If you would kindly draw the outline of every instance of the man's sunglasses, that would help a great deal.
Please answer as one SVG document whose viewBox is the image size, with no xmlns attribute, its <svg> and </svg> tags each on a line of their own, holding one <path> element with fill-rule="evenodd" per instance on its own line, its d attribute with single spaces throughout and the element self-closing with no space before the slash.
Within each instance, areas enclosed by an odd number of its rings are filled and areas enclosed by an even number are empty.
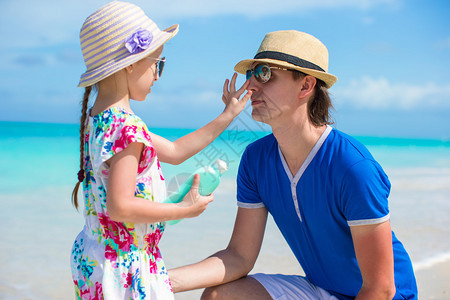
<svg viewBox="0 0 450 300">
<path fill-rule="evenodd" d="M 254 69 L 248 69 L 246 72 L 246 80 L 248 80 L 254 75 L 257 81 L 262 82 L 260 83 L 265 83 L 269 81 L 271 77 L 271 69 L 289 70 L 289 69 L 277 67 L 271 67 L 267 64 L 262 63 L 264 64 L 260 64 L 256 65 Z"/>
<path fill-rule="evenodd" d="M 162 77 L 161 76 L 163 72 L 164 67 L 166 59 L 165 57 L 161 58 L 157 58 L 149 57 L 147 58 L 153 59 L 157 62 L 155 62 L 156 68 L 156 72 L 158 75 L 158 77 Z"/>
</svg>

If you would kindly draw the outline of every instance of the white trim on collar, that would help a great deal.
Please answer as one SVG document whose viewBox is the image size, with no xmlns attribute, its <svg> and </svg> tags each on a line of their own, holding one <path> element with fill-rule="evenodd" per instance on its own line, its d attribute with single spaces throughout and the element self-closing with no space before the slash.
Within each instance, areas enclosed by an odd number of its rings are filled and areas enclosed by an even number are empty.
<svg viewBox="0 0 450 300">
<path fill-rule="evenodd" d="M 327 127 L 318 140 L 310 152 L 300 168 L 295 176 L 293 176 L 281 151 L 280 147 L 278 146 L 279 155 L 285 171 L 291 183 L 291 191 L 294 204 L 296 211 L 300 221 L 302 222 L 302 219 L 299 207 L 296 187 L 299 180 L 306 169 L 314 158 L 317 153 L 325 141 L 332 129 L 328 124 Z"/>
<path fill-rule="evenodd" d="M 293 181 L 298 182 L 298 181 L 315 156 L 325 141 L 332 129 L 332 127 L 328 125 L 327 126 L 327 127 L 318 140 L 313 148 L 310 152 L 300 168 L 295 176 L 293 176 L 282 153 L 280 148 L 278 144 L 278 147 L 279 155 L 286 173 L 288 176 L 291 182 Z"/>
</svg>

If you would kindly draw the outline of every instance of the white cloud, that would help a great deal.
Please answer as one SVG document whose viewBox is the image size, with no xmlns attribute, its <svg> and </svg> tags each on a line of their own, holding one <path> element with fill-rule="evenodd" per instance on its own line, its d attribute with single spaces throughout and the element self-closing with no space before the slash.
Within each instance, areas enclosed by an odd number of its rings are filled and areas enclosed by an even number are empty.
<svg viewBox="0 0 450 300">
<path fill-rule="evenodd" d="M 187 90 L 172 92 L 168 91 L 164 92 L 154 91 L 157 92 L 150 96 L 151 102 L 157 105 L 166 108 L 181 107 L 185 109 L 189 108 L 193 106 L 201 107 L 205 109 L 209 109 L 224 105 L 221 102 L 222 94 L 217 88 L 216 90 L 204 88 L 195 91 L 193 90 Z"/>
<path fill-rule="evenodd" d="M 386 42 L 382 41 L 377 41 L 379 42 L 375 42 L 367 43 L 364 47 L 364 49 L 368 51 L 368 52 L 385 54 L 389 54 L 397 52 L 397 50 L 395 46 L 391 43 Z"/>
<path fill-rule="evenodd" d="M 235 14 L 251 17 L 258 17 L 268 15 L 274 15 L 284 13 L 291 14 L 293 13 L 300 14 L 309 12 L 313 10 L 343 8 L 352 8 L 360 10 L 367 10 L 380 5 L 394 8 L 398 6 L 400 0 L 286 0 L 282 1 L 264 0 L 234 0 L 222 1 L 200 0 L 191 1 L 179 0 L 174 0 L 167 2 L 160 1 L 159 3 L 142 0 L 134 2 L 141 5 L 151 11 L 157 11 L 164 16 L 169 18 L 180 17 L 214 16 L 218 15 Z"/>
<path fill-rule="evenodd" d="M 34 2 L 27 0 L 1 0 L 0 5 L 0 37 L 8 43 L 2 43 L 0 48 L 27 47 L 49 45 L 73 41 L 86 17 L 95 10 L 110 1 L 106 0 L 70 0 L 59 2 L 52 0 L 42 0 Z M 310 12 L 314 10 L 344 8 L 354 9 L 366 11 L 378 6 L 391 7 L 397 7 L 401 0 L 287 0 L 283 1 L 263 0 L 234 0 L 222 1 L 200 0 L 180 0 L 162 1 L 136 0 L 132 2 L 142 7 L 144 11 L 158 22 L 166 20 L 173 22 L 181 18 L 210 17 L 221 15 L 235 14 L 253 18 L 269 15 L 286 14 L 300 14 Z"/>
<path fill-rule="evenodd" d="M 342 8 L 352 8 L 362 10 L 368 10 L 376 6 L 387 6 L 393 8 L 398 6 L 400 0 L 285 0 L 281 1 L 265 0 L 234 0 L 222 1 L 200 0 L 191 1 L 179 0 L 174 0 L 167 3 L 154 3 L 148 4 L 148 1 L 140 1 L 142 5 L 150 8 L 156 4 L 161 9 L 162 13 L 168 17 L 185 17 L 210 16 L 232 14 L 237 14 L 250 17 L 258 17 L 268 15 L 274 15 L 284 13 L 292 14 L 293 13 L 300 14 L 309 12 L 314 10 Z"/>
<path fill-rule="evenodd" d="M 0 2 L 0 34 L 2 41 L 1 48 L 13 48 L 18 47 L 22 48 L 40 46 L 46 46 L 75 41 L 73 36 L 78 36 L 79 30 L 86 16 L 90 13 L 92 5 L 86 5 L 85 1 L 68 1 L 59 3 L 54 1 L 44 0 L 45 1 L 34 2 L 23 0 L 8 0 Z"/>
<path fill-rule="evenodd" d="M 443 50 L 449 50 L 450 48 L 450 37 L 448 37 L 446 38 L 441 40 L 437 42 L 437 45 L 438 49 Z"/>
<path fill-rule="evenodd" d="M 363 17 L 362 16 L 361 21 L 364 25 L 369 25 L 374 24 L 375 20 L 375 18 L 371 17 Z"/>
<path fill-rule="evenodd" d="M 392 109 L 409 110 L 423 107 L 446 108 L 450 108 L 450 84 L 443 85 L 439 85 L 433 82 L 429 82 L 418 85 L 414 85 L 406 83 L 393 83 L 384 78 L 378 78 L 364 77 L 360 79 L 351 80 L 348 85 L 338 88 L 333 92 L 336 104 L 349 105 L 359 108 L 365 108 L 377 110 Z"/>
</svg>

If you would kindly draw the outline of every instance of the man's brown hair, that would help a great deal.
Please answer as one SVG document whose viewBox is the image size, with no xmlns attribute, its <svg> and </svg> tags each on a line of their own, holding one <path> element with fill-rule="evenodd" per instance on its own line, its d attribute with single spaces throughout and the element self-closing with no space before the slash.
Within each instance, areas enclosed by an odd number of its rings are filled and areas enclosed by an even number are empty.
<svg viewBox="0 0 450 300">
<path fill-rule="evenodd" d="M 308 115 L 311 122 L 316 126 L 326 125 L 335 123 L 334 122 L 331 115 L 331 111 L 333 107 L 330 96 L 325 84 L 322 80 L 316 78 L 316 83 L 314 97 L 310 101 L 308 105 Z M 293 76 L 296 81 L 308 75 L 299 71 L 292 70 Z"/>
</svg>

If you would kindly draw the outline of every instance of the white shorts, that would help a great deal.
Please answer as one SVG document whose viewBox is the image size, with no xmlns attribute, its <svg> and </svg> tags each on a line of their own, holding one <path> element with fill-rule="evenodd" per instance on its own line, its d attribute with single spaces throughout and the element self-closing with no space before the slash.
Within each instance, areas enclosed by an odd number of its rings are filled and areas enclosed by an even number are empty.
<svg viewBox="0 0 450 300">
<path fill-rule="evenodd" d="M 292 275 L 270 274 L 257 273 L 249 276 L 259 281 L 269 293 L 274 300 L 286 300 L 313 299 L 334 300 L 339 299 L 329 293 L 325 290 L 309 282 L 309 280 L 302 276 Z"/>
</svg>

